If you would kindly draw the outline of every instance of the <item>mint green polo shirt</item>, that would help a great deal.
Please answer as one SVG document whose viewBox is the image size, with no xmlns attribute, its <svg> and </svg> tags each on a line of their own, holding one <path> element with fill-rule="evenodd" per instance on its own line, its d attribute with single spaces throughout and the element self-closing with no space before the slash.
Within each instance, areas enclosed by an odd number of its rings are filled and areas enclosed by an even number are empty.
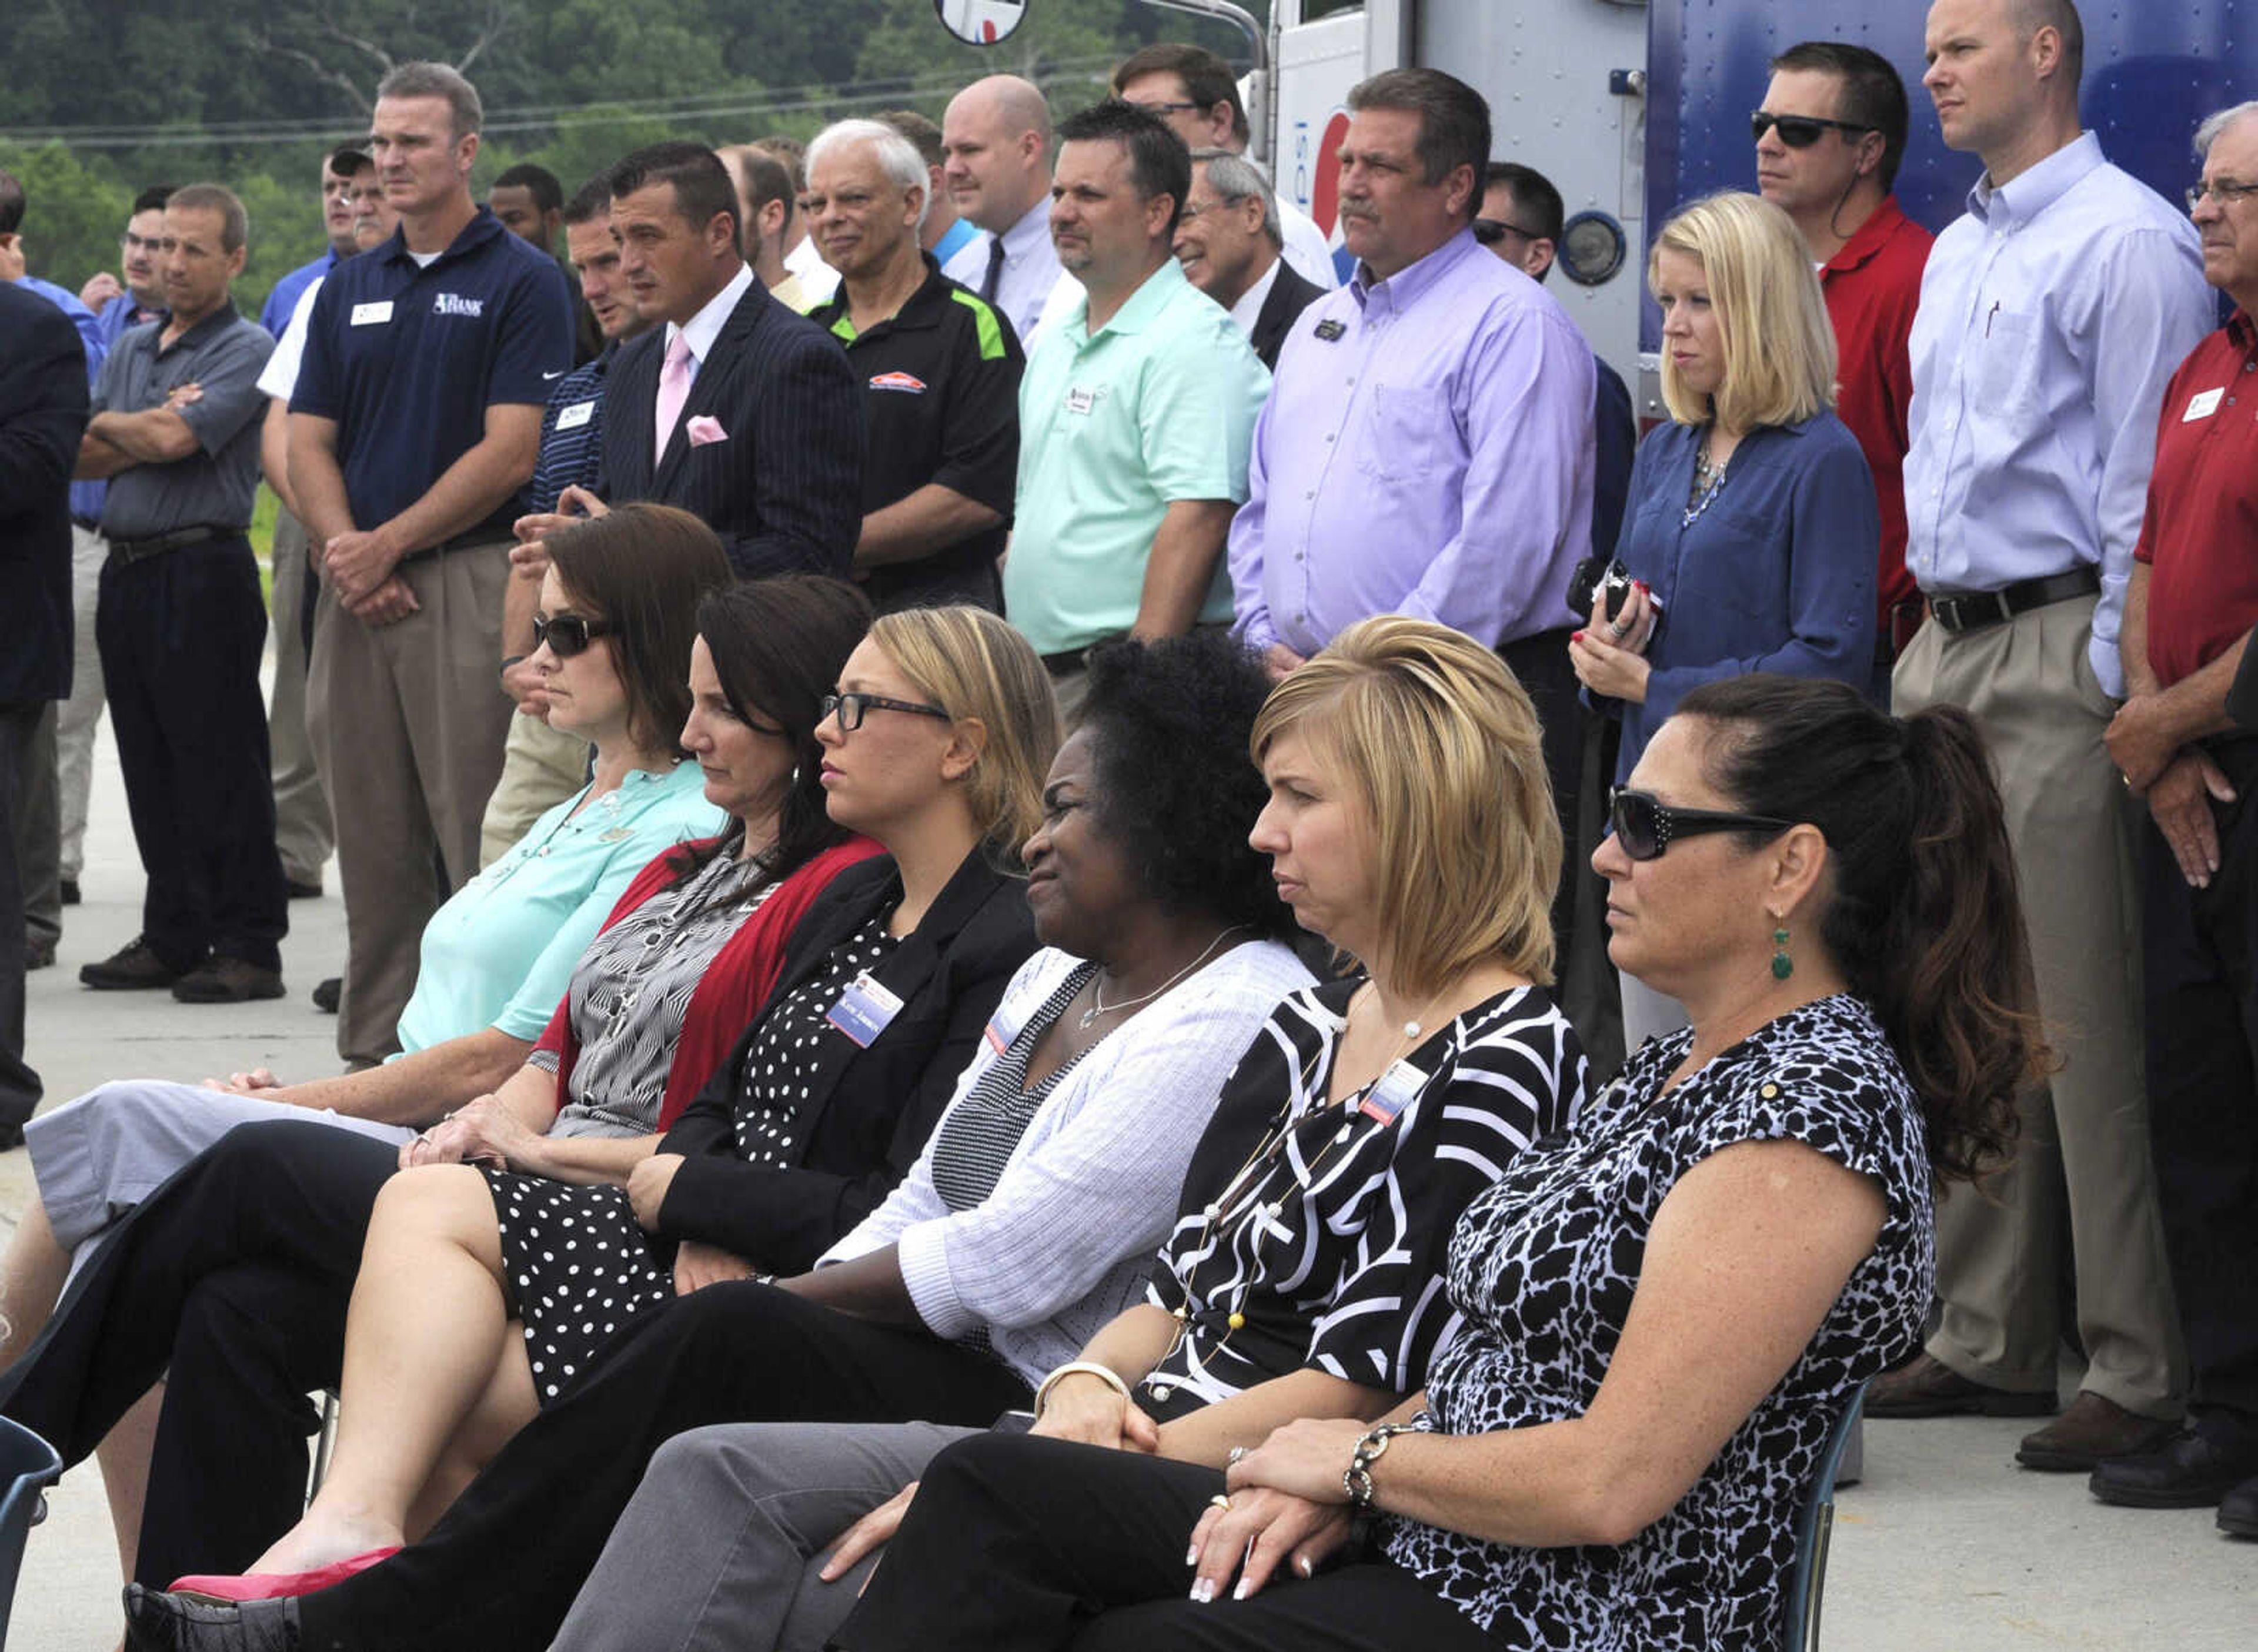
<svg viewBox="0 0 2258 1652">
<path fill-rule="evenodd" d="M 1151 542 L 1170 501 L 1246 500 L 1253 429 L 1271 379 L 1225 310 L 1187 281 L 1173 259 L 1151 275 L 1094 337 L 1089 334 L 1086 298 L 1039 337 L 1027 361 L 1019 392 L 1020 445 L 1013 532 L 1005 577 L 1006 616 L 1041 655 L 1066 652 L 1129 630 L 1137 617 Z M 1221 557 L 1201 620 L 1226 624 L 1233 613 L 1227 567 Z"/>
<path fill-rule="evenodd" d="M 513 848 L 458 890 L 429 922 L 422 936 L 418 982 L 397 1025 L 404 1053 L 490 1027 L 528 1043 L 537 1041 L 567 989 L 572 971 L 633 877 L 657 855 L 682 840 L 718 834 L 728 817 L 705 798 L 699 765 L 685 761 L 665 774 L 631 770 L 620 787 L 580 806 L 586 789 L 546 812 Z"/>
</svg>

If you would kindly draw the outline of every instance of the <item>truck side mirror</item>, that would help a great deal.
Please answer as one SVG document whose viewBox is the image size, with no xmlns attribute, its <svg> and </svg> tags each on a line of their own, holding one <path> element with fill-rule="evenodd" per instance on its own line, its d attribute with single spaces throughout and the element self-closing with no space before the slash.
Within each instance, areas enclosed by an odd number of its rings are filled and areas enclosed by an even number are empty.
<svg viewBox="0 0 2258 1652">
<path fill-rule="evenodd" d="M 1024 20 L 1029 0 L 934 0 L 936 14 L 943 26 L 958 39 L 969 44 L 984 46 L 1000 43 L 1016 31 Z"/>
</svg>

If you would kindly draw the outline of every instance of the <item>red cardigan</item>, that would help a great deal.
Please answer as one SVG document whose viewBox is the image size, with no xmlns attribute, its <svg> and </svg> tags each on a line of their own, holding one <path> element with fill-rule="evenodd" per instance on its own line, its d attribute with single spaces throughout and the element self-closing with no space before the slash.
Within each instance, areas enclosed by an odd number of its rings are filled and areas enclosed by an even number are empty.
<svg viewBox="0 0 2258 1652">
<path fill-rule="evenodd" d="M 664 1131 L 699 1092 L 763 1005 L 779 975 L 786 940 L 807 909 L 841 871 L 883 852 L 878 843 L 856 836 L 814 856 L 783 881 L 721 947 L 694 990 L 671 1064 L 656 1130 Z M 569 989 L 535 1048 L 558 1055 L 556 1101 L 560 1110 L 569 1098 L 567 1086 L 581 1046 L 572 1027 Z M 604 930 L 677 881 L 670 847 L 642 869 L 604 922 Z"/>
</svg>

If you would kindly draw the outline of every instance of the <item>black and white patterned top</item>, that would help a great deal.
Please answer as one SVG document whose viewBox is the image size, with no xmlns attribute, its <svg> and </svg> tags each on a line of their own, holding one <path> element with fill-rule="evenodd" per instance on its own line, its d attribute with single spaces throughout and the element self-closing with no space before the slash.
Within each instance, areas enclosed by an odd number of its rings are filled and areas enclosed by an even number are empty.
<svg viewBox="0 0 2258 1652">
<path fill-rule="evenodd" d="M 562 1135 L 610 1134 L 622 1128 L 638 1135 L 657 1130 L 671 1062 L 692 997 L 721 948 L 778 886 L 772 882 L 742 899 L 730 900 L 728 892 L 757 878 L 758 864 L 718 854 L 689 880 L 657 892 L 597 935 L 572 975 L 567 1002 L 579 1051 L 568 1082 L 568 1102 L 578 1105 L 560 1117 L 552 1133 Z"/>
<path fill-rule="evenodd" d="M 1176 1224 L 1158 1255 L 1149 1300 L 1186 1321 L 1186 1333 L 1140 1386 L 1147 1407 L 1168 1416 L 1306 1366 L 1375 1388 L 1409 1393 L 1424 1382 L 1430 1358 L 1459 1328 L 1441 1280 L 1449 1237 L 1459 1213 L 1535 1139 L 1567 1125 L 1585 1101 L 1585 1060 L 1573 1031 L 1541 988 L 1515 988 L 1469 1010 L 1338 1105 L 1326 1101 L 1348 1000 L 1361 982 L 1348 979 L 1296 991 L 1281 1003 L 1225 1085 L 1212 1124 L 1193 1157 Z"/>
<path fill-rule="evenodd" d="M 1044 1101 L 1089 1051 L 1079 1052 L 1035 1087 L 1027 1087 L 1027 1072 L 1034 1046 L 1095 973 L 1095 964 L 1086 964 L 1070 972 L 1028 1018 L 1011 1044 L 946 1114 L 935 1135 L 930 1166 L 933 1184 L 949 1212 L 969 1210 L 990 1197 Z"/>
<path fill-rule="evenodd" d="M 806 1076 L 814 1064 L 809 1052 L 821 1039 L 839 1036 L 827 1015 L 859 974 L 874 968 L 900 944 L 885 929 L 890 912 L 877 913 L 831 953 L 825 968 L 777 1000 L 742 1063 L 742 1082 L 735 1113 L 734 1131 L 739 1156 L 749 1165 L 785 1169 L 797 1166 L 795 1131 L 812 1088 Z"/>
<path fill-rule="evenodd" d="M 1434 1364 L 1419 1426 L 1459 1435 L 1535 1425 L 1583 1415 L 1597 1392 L 1630 1312 L 1645 1244 L 1658 1209 L 1680 1176 L 1713 1152 L 1750 1140 L 1797 1140 L 1879 1183 L 1888 1209 L 1874 1251 L 1856 1267 L 1807 1349 L 1671 1512 L 1621 1548 L 1522 1548 L 1488 1543 L 1410 1521 L 1386 1521 L 1386 1553 L 1509 1645 L 1629 1652 L 1780 1645 L 1782 1582 L 1793 1565 L 1794 1525 L 1828 1435 L 1854 1387 L 1915 1347 L 1934 1283 L 1931 1177 L 1919 1103 L 1869 1008 L 1839 995 L 1781 1016 L 1664 1094 L 1661 1086 L 1690 1047 L 1690 1031 L 1649 1042 L 1572 1132 L 1524 1152 L 1466 1212 L 1450 1248 L 1449 1290 L 1467 1329 Z"/>
</svg>

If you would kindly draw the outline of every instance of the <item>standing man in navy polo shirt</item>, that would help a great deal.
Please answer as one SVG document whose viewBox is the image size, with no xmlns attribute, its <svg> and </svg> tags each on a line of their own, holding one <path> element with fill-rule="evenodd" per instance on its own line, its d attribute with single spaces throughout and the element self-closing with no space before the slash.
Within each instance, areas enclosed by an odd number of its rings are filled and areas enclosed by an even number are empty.
<svg viewBox="0 0 2258 1652">
<path fill-rule="evenodd" d="M 239 200 L 217 185 L 175 190 L 167 204 L 160 252 L 168 310 L 164 322 L 129 330 L 106 359 L 76 466 L 80 477 L 110 479 L 101 525 L 110 556 L 102 573 L 96 627 L 134 833 L 146 875 L 142 933 L 109 959 L 83 967 L 81 981 L 103 990 L 169 987 L 183 1003 L 231 1003 L 281 996 L 279 946 L 288 922 L 274 832 L 264 706 L 258 677 L 266 626 L 255 559 L 247 537 L 256 486 L 262 397 L 256 384 L 273 340 L 234 309 L 229 287 L 245 263 L 246 222 Z"/>
<path fill-rule="evenodd" d="M 573 358 L 570 292 L 554 260 L 506 230 L 469 193 L 483 112 L 473 87 L 446 66 L 411 62 L 380 82 L 369 147 L 401 223 L 393 240 L 337 267 L 317 296 L 290 413 L 289 471 L 323 578 L 308 684 L 308 727 L 335 817 L 350 947 L 337 1047 L 357 1067 L 379 1061 L 396 1049 L 395 1021 L 416 980 L 420 933 L 442 897 L 431 873 L 435 854 L 457 885 L 477 870 L 479 820 L 500 772 L 511 704 L 495 678 L 511 528 L 535 464 L 543 405 Z"/>
</svg>

